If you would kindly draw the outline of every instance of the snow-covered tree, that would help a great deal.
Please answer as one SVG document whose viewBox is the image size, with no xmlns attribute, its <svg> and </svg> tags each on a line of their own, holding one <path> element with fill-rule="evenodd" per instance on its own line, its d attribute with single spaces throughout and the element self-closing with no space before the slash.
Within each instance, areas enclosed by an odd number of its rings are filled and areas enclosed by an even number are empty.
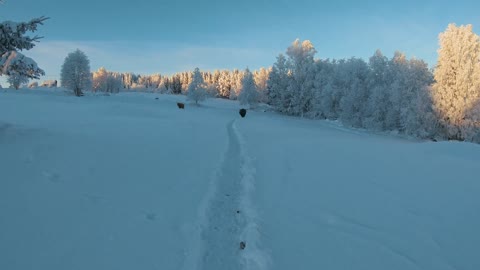
<svg viewBox="0 0 480 270">
<path fill-rule="evenodd" d="M 368 80 L 370 73 L 369 67 L 363 59 L 352 58 L 341 63 L 338 68 L 340 76 L 337 76 L 337 83 L 342 90 L 341 99 L 339 103 L 339 118 L 345 123 L 355 127 L 362 127 L 365 113 L 365 105 L 368 100 Z"/>
<path fill-rule="evenodd" d="M 207 95 L 206 86 L 203 79 L 202 75 L 200 72 L 199 68 L 195 68 L 195 69 L 192 76 L 192 80 L 188 87 L 187 94 L 187 99 L 190 100 L 195 101 L 196 104 L 201 101 L 205 100 Z"/>
<path fill-rule="evenodd" d="M 288 84 L 290 73 L 289 68 L 289 64 L 283 54 L 280 54 L 277 58 L 276 62 L 273 66 L 268 79 L 267 83 L 268 99 L 268 103 L 274 107 L 277 111 L 285 113 L 287 106 L 290 102 L 290 95 L 286 91 Z"/>
<path fill-rule="evenodd" d="M 369 84 L 370 94 L 368 99 L 366 112 L 365 127 L 376 130 L 385 130 L 387 111 L 390 109 L 389 98 L 389 64 L 388 58 L 384 56 L 380 50 L 377 50 L 373 56 L 369 60 L 369 65 L 371 69 L 369 80 Z"/>
<path fill-rule="evenodd" d="M 308 39 L 302 42 L 298 39 L 293 42 L 291 46 L 287 48 L 287 55 L 291 64 L 291 78 L 287 87 L 287 91 L 291 93 L 292 99 L 287 109 L 288 114 L 305 116 L 304 115 L 312 111 L 314 95 L 315 62 L 314 57 L 316 51 L 312 43 Z"/>
<path fill-rule="evenodd" d="M 441 138 L 438 134 L 438 124 L 429 93 L 429 87 L 433 81 L 433 77 L 425 62 L 415 59 L 408 60 L 403 53 L 396 52 L 393 58 L 387 59 L 378 49 L 367 64 L 364 60 L 354 58 L 346 60 L 314 60 L 315 51 L 312 44 L 308 42 L 301 43 L 297 40 L 287 49 L 287 58 L 280 54 L 271 70 L 267 83 L 268 101 L 274 108 L 283 113 L 314 118 L 339 119 L 344 123 L 352 126 L 384 131 L 389 130 L 402 132 L 425 138 Z"/>
<path fill-rule="evenodd" d="M 150 76 L 150 83 L 152 88 L 158 89 L 162 81 L 162 76 L 159 74 L 154 74 Z"/>
<path fill-rule="evenodd" d="M 243 72 L 237 69 L 235 69 L 231 74 L 231 87 L 229 99 L 235 100 L 237 99 L 241 89 L 241 81 L 243 77 Z"/>
<path fill-rule="evenodd" d="M 466 140 L 478 143 L 480 143 L 480 100 L 475 104 L 468 110 L 466 114 L 467 116 L 464 123 L 463 129 L 463 133 L 465 137 Z"/>
<path fill-rule="evenodd" d="M 268 94 L 268 102 L 277 110 L 284 113 L 292 115 L 304 115 L 313 113 L 313 107 L 315 96 L 314 86 L 315 76 L 315 63 L 314 56 L 316 51 L 311 42 L 307 40 L 301 43 L 297 38 L 287 50 L 286 54 L 288 58 L 283 55 L 279 55 L 276 62 L 269 73 L 266 87 Z"/>
<path fill-rule="evenodd" d="M 437 51 L 439 56 L 437 65 L 434 72 L 435 83 L 432 89 L 432 94 L 435 107 L 440 118 L 441 123 L 447 133 L 448 138 L 462 140 L 466 139 L 465 131 L 462 127 L 468 122 L 470 117 L 467 112 L 479 102 L 480 98 L 480 44 L 479 37 L 474 33 L 471 25 L 461 26 L 450 24 L 447 28 L 445 32 L 441 33 L 439 37 L 440 49 Z"/>
<path fill-rule="evenodd" d="M 193 74 L 190 72 L 183 72 L 180 74 L 179 75 L 181 87 L 181 92 L 186 92 L 193 78 L 192 79 Z M 203 74 L 201 74 L 202 76 L 202 80 L 203 78 Z M 205 80 L 204 81 L 205 83 Z"/>
<path fill-rule="evenodd" d="M 403 85 L 398 98 L 398 102 L 395 102 L 397 108 L 399 108 L 398 125 L 398 129 L 403 132 L 407 132 L 407 127 L 412 117 L 416 117 L 418 119 L 422 119 L 425 128 L 423 133 L 418 133 L 418 136 L 423 137 L 432 137 L 434 133 L 438 133 L 438 122 L 437 115 L 434 111 L 431 94 L 431 86 L 433 82 L 433 75 L 429 69 L 427 64 L 422 60 L 414 59 L 410 59 L 398 74 L 403 81 Z M 422 102 L 422 105 L 417 106 L 418 102 Z M 427 128 L 429 126 L 432 128 Z"/>
<path fill-rule="evenodd" d="M 119 74 L 107 71 L 105 68 L 101 67 L 99 70 L 93 73 L 93 89 L 94 91 L 98 91 L 110 93 L 117 93 L 119 92 L 121 87 L 122 87 L 122 78 L 121 74 Z"/>
<path fill-rule="evenodd" d="M 334 74 L 335 65 L 329 60 L 322 60 L 320 59 L 315 61 L 315 69 L 314 86 L 313 84 L 314 89 L 313 93 L 314 99 L 312 103 L 312 107 L 309 116 L 315 118 L 327 118 L 327 112 L 323 106 L 322 101 L 325 89 L 331 85 L 333 80 Z"/>
<path fill-rule="evenodd" d="M 182 92 L 182 85 L 181 78 L 180 74 L 173 75 L 170 81 L 170 86 L 173 94 L 181 94 Z"/>
<path fill-rule="evenodd" d="M 34 47 L 36 42 L 42 37 L 36 36 L 31 37 L 25 34 L 28 32 L 35 32 L 38 26 L 43 24 L 44 21 L 49 18 L 44 17 L 40 17 L 27 22 L 15 23 L 17 22 L 5 21 L 0 23 L 0 75 L 21 75 L 30 78 L 38 79 L 40 75 L 44 75 L 44 71 L 39 68 L 33 59 L 24 56 L 17 51 L 28 50 Z"/>
<path fill-rule="evenodd" d="M 408 104 L 406 109 L 408 112 L 404 117 L 405 119 L 403 124 L 405 133 L 421 138 L 429 139 L 442 138 L 442 134 L 439 134 L 439 120 L 434 109 L 431 95 L 431 91 L 430 87 L 424 87 L 415 92 L 415 95 L 409 104 Z"/>
<path fill-rule="evenodd" d="M 253 76 L 253 75 L 248 68 L 247 68 L 243 74 L 244 74 L 242 79 L 241 82 L 240 95 L 239 93 L 238 99 L 241 105 L 245 105 L 247 104 L 251 106 L 257 103 L 258 101 L 258 94 Z"/>
<path fill-rule="evenodd" d="M 0 59 L 0 67 L 2 68 L 0 71 L 0 75 L 4 75 L 16 77 L 16 78 L 23 77 L 37 79 L 46 73 L 36 65 L 38 64 L 32 59 L 16 51 L 10 51 L 5 53 L 4 53 Z"/>
<path fill-rule="evenodd" d="M 270 69 L 267 69 L 262 67 L 257 71 L 253 72 L 254 78 L 258 93 L 259 93 L 259 101 L 265 103 L 268 101 L 267 86 L 267 82 L 269 77 Z"/>
<path fill-rule="evenodd" d="M 230 72 L 226 70 L 222 70 L 220 73 L 218 81 L 218 86 L 217 86 L 219 93 L 220 97 L 227 98 L 229 98 L 232 87 L 232 83 L 231 82 L 232 78 Z"/>
<path fill-rule="evenodd" d="M 83 96 L 82 90 L 90 89 L 92 85 L 92 76 L 90 72 L 90 65 L 89 60 L 85 54 L 78 49 L 77 50 L 67 55 L 61 69 L 61 82 L 62 86 L 67 88 L 73 90 L 76 96 Z"/>
<path fill-rule="evenodd" d="M 17 90 L 18 90 L 21 85 L 24 84 L 28 83 L 29 79 L 25 75 L 17 73 L 12 73 L 14 74 L 9 75 L 7 81 L 10 85 L 13 88 Z"/>
<path fill-rule="evenodd" d="M 124 88 L 130 89 L 132 87 L 134 80 L 134 74 L 132 73 L 123 73 L 122 76 Z"/>
</svg>

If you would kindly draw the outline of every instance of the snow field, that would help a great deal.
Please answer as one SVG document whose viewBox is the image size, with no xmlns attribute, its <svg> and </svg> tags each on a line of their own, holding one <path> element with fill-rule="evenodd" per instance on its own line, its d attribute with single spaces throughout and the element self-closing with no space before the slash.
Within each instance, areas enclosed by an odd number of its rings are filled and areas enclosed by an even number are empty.
<svg viewBox="0 0 480 270">
<path fill-rule="evenodd" d="M 107 96 L 72 97 L 61 91 L 45 90 L 0 91 L 0 269 L 267 269 L 387 269 L 480 270 L 477 248 L 480 239 L 480 211 L 478 171 L 480 147 L 474 144 L 453 142 L 425 142 L 345 128 L 334 123 L 281 116 L 274 113 L 249 110 L 245 119 L 238 116 L 238 103 L 224 100 L 208 100 L 199 107 L 187 103 L 185 110 L 178 110 L 175 103 L 185 101 L 183 96 L 129 93 Z M 240 248 L 240 241 L 246 242 L 245 250 Z"/>
</svg>

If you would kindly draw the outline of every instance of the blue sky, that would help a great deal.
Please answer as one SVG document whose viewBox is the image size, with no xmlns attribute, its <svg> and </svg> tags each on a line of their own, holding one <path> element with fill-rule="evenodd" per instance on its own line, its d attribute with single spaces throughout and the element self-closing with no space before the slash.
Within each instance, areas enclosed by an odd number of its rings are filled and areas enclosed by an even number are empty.
<svg viewBox="0 0 480 270">
<path fill-rule="evenodd" d="M 189 1 L 155 1 L 147 0 L 135 1 L 83 0 L 79 1 L 53 0 L 40 1 L 32 0 L 6 0 L 0 6 L 0 20 L 20 21 L 43 15 L 51 18 L 40 29 L 39 34 L 45 37 L 36 47 L 24 54 L 34 58 L 47 74 L 46 79 L 56 78 L 67 53 L 79 48 L 89 56 L 93 71 L 104 65 L 108 70 L 146 74 L 159 73 L 168 74 L 192 69 L 197 66 L 204 70 L 243 68 L 255 69 L 272 65 L 277 55 L 284 52 L 295 38 L 311 40 L 318 51 L 317 58 L 346 58 L 354 56 L 367 59 L 379 48 L 389 57 L 397 50 L 425 60 L 432 66 L 437 61 L 438 35 L 452 22 L 459 24 L 473 24 L 474 30 L 480 33 L 480 3 L 473 1 L 369 1 L 259 0 L 223 1 L 219 0 Z"/>
</svg>

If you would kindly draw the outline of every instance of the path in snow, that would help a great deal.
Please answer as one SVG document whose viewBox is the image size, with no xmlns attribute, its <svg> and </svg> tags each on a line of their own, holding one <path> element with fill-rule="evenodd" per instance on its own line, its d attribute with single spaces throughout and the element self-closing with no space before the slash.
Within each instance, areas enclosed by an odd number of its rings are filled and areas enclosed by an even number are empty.
<svg viewBox="0 0 480 270">
<path fill-rule="evenodd" d="M 244 251 L 240 249 L 240 234 L 243 227 L 245 227 L 245 219 L 240 208 L 240 202 L 242 194 L 241 181 L 241 168 L 240 144 L 234 132 L 233 127 L 233 121 L 228 124 L 227 129 L 229 142 L 227 151 L 220 169 L 216 185 L 216 192 L 211 200 L 206 213 L 208 225 L 204 229 L 201 236 L 204 240 L 204 252 L 200 269 L 210 270 L 221 269 L 230 269 L 232 270 L 241 269 L 240 252 Z"/>
<path fill-rule="evenodd" d="M 203 253 L 200 259 L 200 269 L 209 270 L 218 270 L 229 269 L 233 270 L 248 269 L 267 269 L 268 256 L 259 248 L 259 234 L 255 209 L 250 199 L 250 194 L 253 190 L 255 169 L 245 149 L 243 140 L 235 125 L 235 121 L 231 121 L 227 126 L 228 142 L 228 147 L 223 159 L 215 184 L 215 190 L 210 199 L 205 214 L 205 223 L 201 235 L 203 246 Z M 247 245 L 241 249 L 241 241 Z"/>
</svg>

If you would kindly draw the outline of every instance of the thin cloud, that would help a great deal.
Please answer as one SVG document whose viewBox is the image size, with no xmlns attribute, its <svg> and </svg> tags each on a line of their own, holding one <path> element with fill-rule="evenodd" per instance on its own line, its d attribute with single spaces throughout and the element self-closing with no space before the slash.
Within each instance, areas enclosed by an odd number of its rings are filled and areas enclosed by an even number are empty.
<svg viewBox="0 0 480 270">
<path fill-rule="evenodd" d="M 168 74 L 194 69 L 196 66 L 203 70 L 244 68 L 249 67 L 253 69 L 272 65 L 278 52 L 257 48 L 245 48 L 205 46 L 194 46 L 186 44 L 170 44 L 150 42 L 146 44 L 126 41 L 101 42 L 97 41 L 42 41 L 26 54 L 36 60 L 39 66 L 46 70 L 46 79 L 58 79 L 63 62 L 67 54 L 77 49 L 84 51 L 90 59 L 92 71 L 104 66 L 108 70 L 123 72 L 133 72 L 139 74 L 151 74 L 155 73 Z"/>
</svg>

